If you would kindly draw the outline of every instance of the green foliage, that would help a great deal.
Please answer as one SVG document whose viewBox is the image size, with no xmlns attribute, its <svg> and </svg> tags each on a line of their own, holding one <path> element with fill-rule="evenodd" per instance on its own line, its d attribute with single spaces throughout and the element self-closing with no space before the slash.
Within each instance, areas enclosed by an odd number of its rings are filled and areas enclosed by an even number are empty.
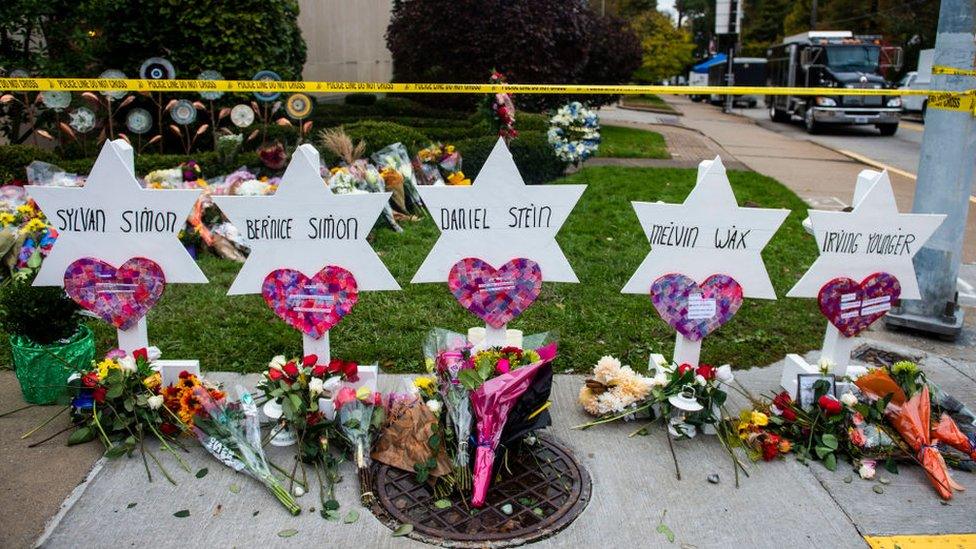
<svg viewBox="0 0 976 549">
<path fill-rule="evenodd" d="M 633 20 L 632 27 L 639 35 L 643 54 L 641 66 L 633 76 L 639 81 L 655 83 L 683 72 L 685 67 L 692 62 L 695 46 L 688 31 L 682 28 L 676 28 L 668 16 L 662 12 L 652 11 L 645 13 Z"/>
<path fill-rule="evenodd" d="M 257 167 L 261 164 L 257 154 L 252 152 L 237 154 L 230 163 L 222 164 L 219 156 L 216 152 L 208 151 L 205 152 L 192 153 L 188 156 L 184 154 L 153 154 L 147 153 L 135 155 L 135 169 L 137 175 L 142 176 L 153 170 L 174 168 L 180 164 L 189 160 L 195 160 L 200 164 L 203 177 L 211 177 L 227 173 L 241 166 Z M 52 162 L 69 173 L 82 174 L 88 174 L 95 160 L 94 158 L 84 158 L 73 160 L 56 160 Z M 0 146 L 0 157 L 5 148 Z"/>
<path fill-rule="evenodd" d="M 538 184 L 554 180 L 564 173 L 566 164 L 556 157 L 551 146 L 548 142 L 544 132 L 521 132 L 518 137 L 510 142 L 509 147 L 522 176 L 527 184 Z M 461 153 L 463 161 L 463 170 L 467 176 L 473 180 L 481 168 L 498 139 L 495 135 L 457 141 L 455 145 Z"/>
<path fill-rule="evenodd" d="M 410 151 L 414 151 L 419 147 L 424 146 L 429 139 L 426 135 L 412 128 L 392 122 L 371 120 L 364 121 L 341 126 L 356 145 L 361 140 L 366 143 L 365 155 L 368 156 L 393 143 L 400 142 Z M 320 147 L 321 154 L 328 160 L 336 160 L 324 147 Z"/>
<path fill-rule="evenodd" d="M 57 156 L 53 152 L 29 145 L 0 145 L 0 184 L 5 184 L 12 179 L 26 180 L 26 166 L 35 160 L 53 163 L 57 163 Z"/>
<path fill-rule="evenodd" d="M 6 279 L 0 287 L 0 330 L 7 333 L 23 336 L 38 344 L 45 345 L 69 338 L 77 331 L 80 321 L 78 305 L 68 297 L 60 287 L 32 287 L 32 277 L 15 277 Z"/>
<path fill-rule="evenodd" d="M 344 103 L 348 105 L 356 105 L 369 106 L 374 104 L 377 102 L 377 98 L 376 94 L 370 93 L 350 93 L 344 97 Z"/>
</svg>

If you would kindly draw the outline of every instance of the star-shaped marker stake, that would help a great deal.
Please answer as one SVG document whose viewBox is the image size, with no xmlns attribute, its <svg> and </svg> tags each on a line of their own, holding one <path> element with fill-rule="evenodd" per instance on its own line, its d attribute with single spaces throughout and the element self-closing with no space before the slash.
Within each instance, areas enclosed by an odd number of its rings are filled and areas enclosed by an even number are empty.
<svg viewBox="0 0 976 549">
<path fill-rule="evenodd" d="M 217 205 L 239 230 L 251 249 L 251 253 L 229 290 L 228 295 L 261 293 L 263 281 L 268 274 L 278 269 L 295 269 L 311 277 L 328 265 L 335 265 L 350 271 L 356 279 L 359 290 L 396 290 L 400 287 L 366 240 L 367 236 L 389 199 L 390 193 L 372 193 L 336 195 L 326 186 L 320 174 L 319 154 L 312 145 L 304 144 L 296 149 L 274 196 L 214 196 Z"/>
<path fill-rule="evenodd" d="M 666 274 L 680 273 L 700 282 L 715 274 L 729 275 L 741 285 L 744 297 L 775 299 L 775 294 L 760 254 L 789 213 L 786 209 L 753 208 L 738 206 L 721 159 L 717 157 L 699 165 L 696 185 L 682 204 L 633 202 L 633 206 L 651 246 L 650 252 L 623 289 L 623 293 L 647 294 L 655 280 Z"/>
<path fill-rule="evenodd" d="M 837 277 L 848 277 L 858 281 L 874 273 L 885 272 L 896 277 L 901 285 L 901 299 L 921 299 L 912 259 L 947 216 L 940 214 L 900 214 L 898 210 L 887 171 L 879 172 L 864 169 L 859 176 L 853 211 L 849 212 L 810 210 L 809 215 L 820 254 L 816 261 L 788 293 L 788 297 L 817 297 L 823 285 Z"/>
<path fill-rule="evenodd" d="M 58 230 L 59 236 L 34 281 L 35 286 L 62 286 L 66 269 L 75 260 L 86 257 L 96 258 L 117 266 L 134 257 L 144 257 L 157 263 L 162 268 L 167 282 L 206 283 L 207 279 L 177 237 L 201 190 L 149 190 L 142 188 L 134 174 L 133 148 L 123 140 L 105 142 L 83 188 L 74 188 L 32 185 L 27 187 L 28 194 L 35 199 L 50 223 Z"/>
<path fill-rule="evenodd" d="M 459 261 L 466 258 L 477 258 L 498 267 L 514 258 L 528 258 L 539 264 L 543 280 L 557 282 L 578 282 L 577 276 L 554 238 L 585 189 L 585 185 L 526 185 L 523 180 L 504 141 L 499 138 L 472 186 L 422 186 L 417 189 L 442 234 L 413 278 L 412 283 L 440 282 L 448 280 L 449 271 Z"/>
</svg>

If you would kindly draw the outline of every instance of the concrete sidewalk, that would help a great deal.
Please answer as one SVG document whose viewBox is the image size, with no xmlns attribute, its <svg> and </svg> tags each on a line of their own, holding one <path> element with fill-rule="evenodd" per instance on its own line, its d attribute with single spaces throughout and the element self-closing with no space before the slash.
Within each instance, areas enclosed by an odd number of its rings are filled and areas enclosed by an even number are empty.
<svg viewBox="0 0 976 549">
<path fill-rule="evenodd" d="M 589 420 L 575 401 L 583 377 L 560 375 L 555 379 L 552 433 L 567 445 L 588 470 L 593 482 L 592 498 L 582 515 L 564 531 L 536 545 L 542 547 L 784 547 L 864 547 L 863 535 L 876 535 L 972 532 L 976 508 L 976 475 L 957 472 L 954 478 L 970 490 L 943 506 L 919 468 L 905 465 L 898 476 L 880 473 L 891 479 L 881 495 L 872 491 L 876 482 L 861 481 L 845 462 L 833 474 L 816 463 L 806 467 L 793 459 L 752 465 L 736 489 L 729 457 L 716 439 L 703 436 L 676 444 L 683 480 L 676 480 L 665 436 L 656 425 L 648 436 L 626 437 L 641 425 L 620 422 L 579 432 L 570 427 Z M 154 547 L 243 546 L 414 547 L 422 544 L 402 538 L 391 538 L 391 531 L 358 505 L 354 472 L 348 469 L 338 491 L 343 513 L 358 508 L 361 518 L 354 524 L 327 522 L 309 509 L 319 505 L 315 492 L 300 499 L 306 512 L 293 518 L 257 483 L 220 465 L 196 448 L 187 456 L 194 471 L 205 466 L 210 472 L 201 480 L 179 469 L 171 459 L 163 458 L 181 485 L 175 487 L 160 479 L 149 484 L 139 457 L 106 462 L 67 504 L 40 541 L 44 547 L 142 546 L 151 543 Z M 921 363 L 931 377 L 965 402 L 976 402 L 976 363 L 925 357 Z M 755 394 L 775 392 L 780 365 L 737 372 L 738 379 Z M 210 374 L 230 387 L 242 381 L 252 386 L 256 375 Z M 654 530 L 666 511 L 665 523 L 676 533 L 674 546 Z M 382 385 L 395 388 L 400 376 L 383 376 Z M 278 463 L 285 463 L 288 450 L 272 449 Z M 744 400 L 733 393 L 730 409 L 737 410 Z M 715 486 L 705 480 L 712 473 L 720 474 L 721 482 Z M 277 534 L 292 528 L 299 532 L 286 540 Z M 189 518 L 177 518 L 172 514 L 188 508 Z"/>
</svg>

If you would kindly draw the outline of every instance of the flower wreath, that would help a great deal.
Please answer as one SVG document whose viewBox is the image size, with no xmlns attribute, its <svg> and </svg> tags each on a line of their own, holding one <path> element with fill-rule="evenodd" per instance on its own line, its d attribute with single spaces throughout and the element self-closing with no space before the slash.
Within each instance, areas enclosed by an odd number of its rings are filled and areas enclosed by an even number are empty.
<svg viewBox="0 0 976 549">
<path fill-rule="evenodd" d="M 598 149 L 601 137 L 600 132 L 599 119 L 595 112 L 578 102 L 574 101 L 558 109 L 550 119 L 550 128 L 547 134 L 549 143 L 553 146 L 556 156 L 561 160 L 577 164 L 594 155 Z"/>
</svg>

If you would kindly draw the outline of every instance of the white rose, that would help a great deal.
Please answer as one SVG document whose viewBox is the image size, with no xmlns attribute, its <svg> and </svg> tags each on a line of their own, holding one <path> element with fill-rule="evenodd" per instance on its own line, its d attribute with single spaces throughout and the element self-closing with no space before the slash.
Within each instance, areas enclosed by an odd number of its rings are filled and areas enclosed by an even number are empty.
<svg viewBox="0 0 976 549">
<path fill-rule="evenodd" d="M 161 352 L 159 348 L 155 346 L 151 346 L 147 348 L 147 358 L 149 362 L 153 362 L 161 358 Z"/>
<path fill-rule="evenodd" d="M 117 360 L 122 371 L 128 373 L 133 373 L 137 371 L 137 367 L 135 359 L 130 354 Z"/>
<path fill-rule="evenodd" d="M 857 397 L 851 392 L 847 392 L 842 395 L 840 399 L 842 403 L 848 407 L 852 407 L 856 405 L 858 401 Z"/>
<path fill-rule="evenodd" d="M 869 480 L 874 478 L 876 471 L 874 467 L 870 464 L 865 462 L 861 466 L 858 471 L 858 473 L 862 479 Z"/>
<path fill-rule="evenodd" d="M 272 358 L 268 365 L 269 369 L 282 369 L 287 362 L 286 358 L 282 355 L 277 355 Z"/>
<path fill-rule="evenodd" d="M 159 409 L 163 404 L 165 398 L 161 395 L 155 395 L 147 398 L 147 403 L 150 409 L 154 410 Z"/>
<path fill-rule="evenodd" d="M 695 377 L 695 381 L 698 385 L 705 386 L 707 382 L 707 381 L 704 377 L 700 375 L 696 375 Z"/>
<path fill-rule="evenodd" d="M 721 366 L 716 369 L 716 379 L 724 383 L 731 383 L 734 379 L 734 378 L 730 364 L 726 364 Z"/>
<path fill-rule="evenodd" d="M 836 365 L 833 361 L 827 358 L 821 358 L 818 363 L 818 367 L 821 373 L 828 373 L 832 372 Z"/>
<path fill-rule="evenodd" d="M 652 380 L 652 385 L 663 387 L 667 385 L 668 381 L 668 376 L 666 372 L 662 370 L 658 370 L 655 374 Z"/>
<path fill-rule="evenodd" d="M 426 405 L 431 412 L 435 415 L 439 415 L 442 406 L 440 401 L 433 399 L 426 401 Z"/>
<path fill-rule="evenodd" d="M 324 380 L 314 377 L 310 378 L 308 385 L 310 396 L 314 398 L 318 395 L 324 392 Z"/>
</svg>

